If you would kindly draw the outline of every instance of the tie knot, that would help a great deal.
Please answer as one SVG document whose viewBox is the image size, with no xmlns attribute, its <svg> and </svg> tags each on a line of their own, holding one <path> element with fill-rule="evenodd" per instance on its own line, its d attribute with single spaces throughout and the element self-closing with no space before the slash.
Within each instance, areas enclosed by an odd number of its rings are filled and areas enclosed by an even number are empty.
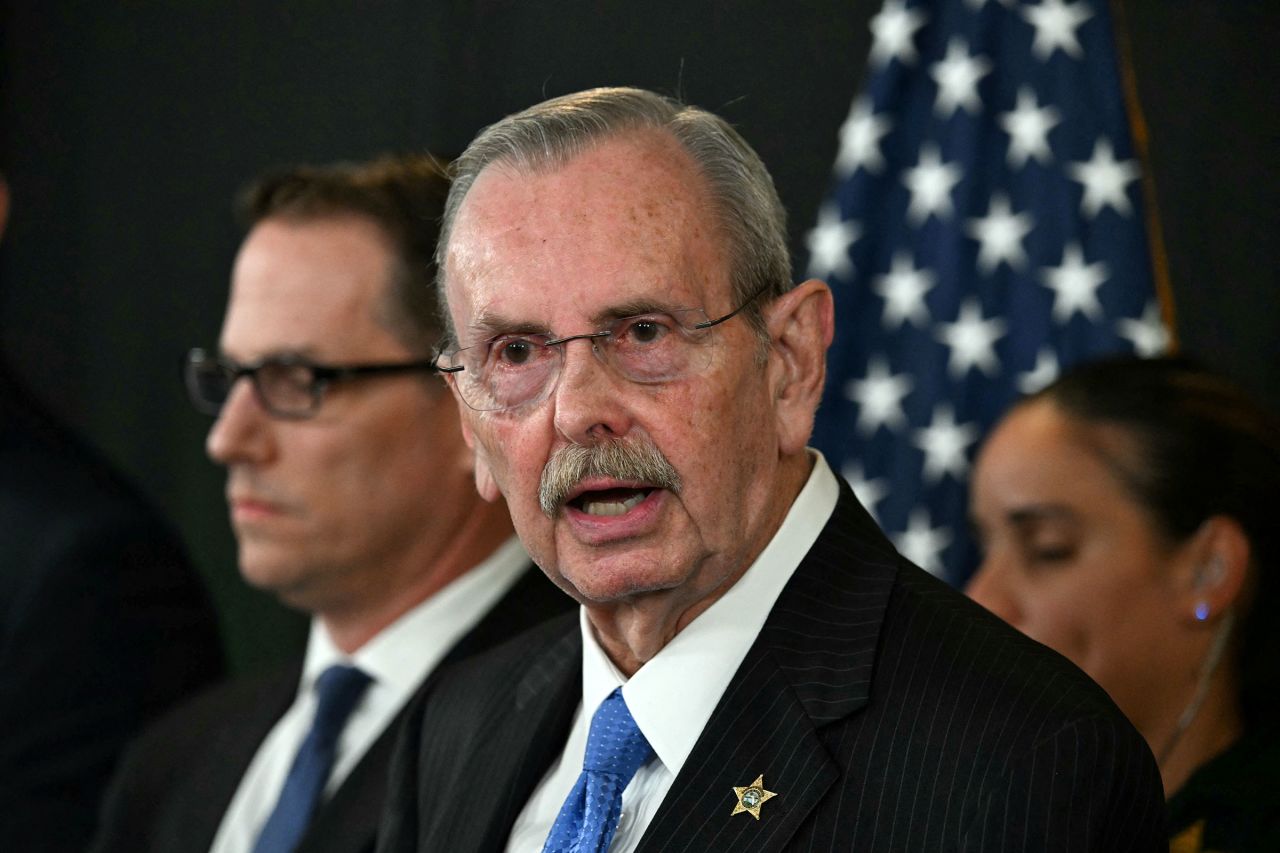
<svg viewBox="0 0 1280 853">
<path fill-rule="evenodd" d="M 631 714 L 621 693 L 621 688 L 617 688 L 603 701 L 594 714 L 589 732 L 583 767 L 585 771 L 616 774 L 629 781 L 641 765 L 647 761 L 653 751 Z"/>
<path fill-rule="evenodd" d="M 321 740 L 337 737 L 371 681 L 370 676 L 356 667 L 347 665 L 333 665 L 319 675 L 316 684 L 318 702 L 313 729 Z"/>
</svg>

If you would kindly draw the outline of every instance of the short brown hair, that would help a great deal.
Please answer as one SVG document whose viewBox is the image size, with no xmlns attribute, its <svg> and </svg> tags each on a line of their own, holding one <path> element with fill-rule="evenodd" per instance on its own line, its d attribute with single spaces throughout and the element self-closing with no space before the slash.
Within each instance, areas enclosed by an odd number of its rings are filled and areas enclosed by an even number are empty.
<svg viewBox="0 0 1280 853">
<path fill-rule="evenodd" d="M 397 259 L 387 290 L 387 298 L 376 318 L 412 351 L 423 356 L 430 355 L 442 335 L 441 315 L 433 284 L 435 273 L 434 250 L 449 184 L 445 165 L 429 154 L 385 155 L 365 163 L 344 162 L 320 166 L 299 165 L 265 174 L 246 187 L 238 196 L 236 213 L 247 230 L 267 219 L 309 220 L 345 216 L 363 217 L 378 226 L 392 246 Z"/>
</svg>

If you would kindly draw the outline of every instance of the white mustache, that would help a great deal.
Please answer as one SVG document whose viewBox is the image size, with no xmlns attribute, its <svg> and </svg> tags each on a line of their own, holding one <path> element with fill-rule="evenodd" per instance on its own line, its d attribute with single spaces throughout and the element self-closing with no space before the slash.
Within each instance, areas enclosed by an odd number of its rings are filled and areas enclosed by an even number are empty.
<svg viewBox="0 0 1280 853">
<path fill-rule="evenodd" d="M 542 511 L 550 518 L 555 518 L 561 506 L 581 481 L 590 477 L 606 477 L 623 481 L 640 482 L 676 493 L 682 488 L 679 474 L 658 448 L 647 440 L 615 440 L 604 443 L 591 445 L 568 445 L 556 451 L 543 469 L 539 490 L 539 500 Z"/>
</svg>

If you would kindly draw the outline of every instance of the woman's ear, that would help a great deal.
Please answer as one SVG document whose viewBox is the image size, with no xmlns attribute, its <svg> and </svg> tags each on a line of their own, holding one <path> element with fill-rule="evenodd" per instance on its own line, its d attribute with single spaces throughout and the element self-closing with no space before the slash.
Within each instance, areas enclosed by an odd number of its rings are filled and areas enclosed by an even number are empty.
<svg viewBox="0 0 1280 853">
<path fill-rule="evenodd" d="M 1246 594 L 1252 557 L 1248 539 L 1238 522 L 1228 516 L 1218 515 L 1206 519 L 1188 544 L 1184 567 L 1179 570 L 1178 608 L 1188 621 L 1205 624 L 1216 624 L 1223 614 L 1242 602 Z"/>
</svg>

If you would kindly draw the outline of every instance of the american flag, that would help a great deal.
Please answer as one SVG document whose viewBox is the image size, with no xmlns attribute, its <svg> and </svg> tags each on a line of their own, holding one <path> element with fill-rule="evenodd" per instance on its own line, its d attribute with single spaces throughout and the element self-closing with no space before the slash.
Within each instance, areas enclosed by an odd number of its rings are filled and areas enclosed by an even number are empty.
<svg viewBox="0 0 1280 853">
<path fill-rule="evenodd" d="M 906 556 L 958 586 L 978 562 L 966 519 L 968 473 L 979 441 L 1017 396 L 1040 388 L 1071 363 L 1114 351 L 1157 354 L 1170 344 L 1153 277 L 1138 161 L 1131 133 L 1107 0 L 922 0 L 888 0 L 871 22 L 873 39 L 866 84 L 841 129 L 834 184 L 808 237 L 809 273 L 833 285 L 838 328 L 814 439 Z"/>
</svg>

